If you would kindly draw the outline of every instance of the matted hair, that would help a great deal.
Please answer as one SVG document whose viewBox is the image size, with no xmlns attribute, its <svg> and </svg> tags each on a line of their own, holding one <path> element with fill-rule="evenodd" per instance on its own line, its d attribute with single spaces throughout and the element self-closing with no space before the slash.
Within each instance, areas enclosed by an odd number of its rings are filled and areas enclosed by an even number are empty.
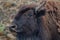
<svg viewBox="0 0 60 40">
<path fill-rule="evenodd" d="M 28 39 L 33 40 L 60 40 L 60 38 L 58 37 L 60 37 L 57 29 L 59 28 L 56 26 L 59 26 L 59 23 L 57 22 L 57 18 L 60 19 L 58 17 L 59 13 L 59 9 L 60 8 L 56 7 L 60 5 L 55 6 L 57 5 L 55 4 L 59 4 L 57 2 L 49 1 L 44 1 L 39 5 L 34 4 L 32 5 L 27 5 L 21 6 L 21 7 L 18 13 L 15 17 L 12 23 L 15 25 L 11 27 L 15 28 L 13 27 L 16 25 L 17 26 L 15 32 L 16 30 L 17 36 L 17 40 L 30 40 Z"/>
</svg>

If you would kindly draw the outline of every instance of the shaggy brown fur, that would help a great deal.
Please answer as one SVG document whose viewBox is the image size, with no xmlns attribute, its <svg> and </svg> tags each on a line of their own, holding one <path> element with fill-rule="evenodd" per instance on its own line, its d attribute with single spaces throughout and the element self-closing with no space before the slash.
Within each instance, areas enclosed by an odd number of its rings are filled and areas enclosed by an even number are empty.
<svg viewBox="0 0 60 40">
<path fill-rule="evenodd" d="M 12 28 L 12 27 L 17 29 L 15 30 L 15 32 L 17 32 L 17 40 L 60 40 L 60 35 L 59 35 L 58 30 L 57 30 L 59 26 L 58 19 L 59 19 L 59 16 L 58 15 L 60 15 L 59 13 L 59 5 L 56 4 L 59 4 L 58 2 L 53 2 L 53 1 L 45 1 L 40 4 L 40 5 L 32 4 L 32 5 L 25 5 L 20 7 L 21 7 L 13 22 L 12 22 L 15 25 L 10 27 L 10 29 L 11 31 L 14 31 Z M 17 27 L 15 27 L 17 25 Z M 57 5 L 57 6 L 56 5 Z"/>
</svg>

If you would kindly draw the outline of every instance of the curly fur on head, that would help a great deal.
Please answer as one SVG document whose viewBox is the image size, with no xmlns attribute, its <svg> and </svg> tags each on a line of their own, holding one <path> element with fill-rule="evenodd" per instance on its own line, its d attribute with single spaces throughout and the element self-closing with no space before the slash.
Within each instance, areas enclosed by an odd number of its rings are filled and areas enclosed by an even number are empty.
<svg viewBox="0 0 60 40">
<path fill-rule="evenodd" d="M 17 33 L 17 38 L 20 40 L 26 39 L 27 40 L 31 39 L 32 40 L 60 40 L 60 38 L 58 37 L 60 37 L 57 31 L 57 29 L 58 23 L 56 18 L 59 17 L 56 15 L 59 15 L 59 11 L 58 13 L 59 9 L 56 5 L 57 4 L 58 4 L 58 3 L 51 1 L 47 1 L 49 2 L 45 1 L 45 5 L 43 1 L 43 5 L 40 6 L 35 4 L 31 5 L 27 5 L 21 6 L 21 7 L 18 13 L 12 23 L 16 25 L 17 25 L 16 30 L 15 30 Z M 11 27 L 16 28 L 14 26 Z M 41 4 L 42 4 L 42 3 L 41 2 Z M 59 6 L 60 5 L 58 5 L 58 6 Z M 35 10 L 36 9 L 38 10 Z M 11 29 L 11 28 L 10 27 L 10 29 Z"/>
</svg>

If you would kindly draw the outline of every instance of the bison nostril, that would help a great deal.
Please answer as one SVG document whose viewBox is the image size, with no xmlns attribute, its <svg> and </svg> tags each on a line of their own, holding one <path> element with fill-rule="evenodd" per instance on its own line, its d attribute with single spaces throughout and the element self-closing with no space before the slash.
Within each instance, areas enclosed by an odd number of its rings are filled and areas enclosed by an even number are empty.
<svg viewBox="0 0 60 40">
<path fill-rule="evenodd" d="M 11 26 L 11 28 L 15 28 L 15 26 Z"/>
<path fill-rule="evenodd" d="M 13 25 L 9 27 L 9 29 L 11 32 L 15 32 L 15 27 L 17 26 Z"/>
</svg>

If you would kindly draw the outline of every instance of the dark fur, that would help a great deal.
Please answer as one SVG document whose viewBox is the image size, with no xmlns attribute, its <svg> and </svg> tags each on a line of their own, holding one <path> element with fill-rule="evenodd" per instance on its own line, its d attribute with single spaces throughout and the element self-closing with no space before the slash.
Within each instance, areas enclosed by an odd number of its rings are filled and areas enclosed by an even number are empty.
<svg viewBox="0 0 60 40">
<path fill-rule="evenodd" d="M 37 10 L 37 11 L 35 11 L 35 8 L 37 5 L 34 4 L 34 6 L 33 5 L 25 5 L 25 6 L 22 6 L 22 8 L 19 10 L 18 14 L 16 16 L 14 20 L 12 23 L 14 24 L 13 26 L 10 27 L 10 30 L 12 30 L 12 27 L 16 29 L 15 31 L 17 33 L 17 40 L 60 40 L 58 35 L 58 32 L 57 32 L 57 25 L 55 24 L 54 20 L 51 18 L 51 15 L 50 15 L 51 12 L 50 11 L 48 13 L 46 13 L 46 9 L 44 8 L 44 9 L 40 9 L 40 11 Z M 15 28 L 15 25 L 18 26 Z M 45 6 L 44 6 L 45 7 Z M 22 9 L 22 10 L 21 9 Z M 14 31 L 14 30 L 13 31 Z"/>
</svg>

